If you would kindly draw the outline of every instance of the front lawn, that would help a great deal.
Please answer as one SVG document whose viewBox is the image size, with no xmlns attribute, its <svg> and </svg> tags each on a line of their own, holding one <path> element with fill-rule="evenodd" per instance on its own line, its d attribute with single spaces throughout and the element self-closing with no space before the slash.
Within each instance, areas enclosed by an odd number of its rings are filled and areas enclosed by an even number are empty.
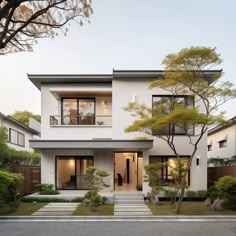
<svg viewBox="0 0 236 236">
<path fill-rule="evenodd" d="M 21 202 L 19 207 L 14 211 L 13 210 L 15 209 L 5 204 L 0 206 L 0 215 L 17 216 L 26 216 L 30 215 L 39 209 L 47 204 L 48 203 L 29 203 Z"/>
<path fill-rule="evenodd" d="M 181 206 L 180 216 L 181 215 L 236 215 L 236 211 L 227 210 L 221 211 L 213 211 L 209 210 L 207 206 L 202 202 L 183 202 Z M 154 215 L 175 215 L 177 214 L 173 212 L 173 209 L 171 205 L 167 202 L 161 202 L 161 205 L 156 206 L 154 205 L 148 205 Z"/>
<path fill-rule="evenodd" d="M 91 211 L 89 207 L 81 205 L 80 204 L 74 212 L 73 215 L 82 216 L 109 216 L 113 215 L 114 209 L 114 205 L 112 204 L 104 204 L 106 205 L 102 205 L 96 208 L 96 211 Z"/>
</svg>

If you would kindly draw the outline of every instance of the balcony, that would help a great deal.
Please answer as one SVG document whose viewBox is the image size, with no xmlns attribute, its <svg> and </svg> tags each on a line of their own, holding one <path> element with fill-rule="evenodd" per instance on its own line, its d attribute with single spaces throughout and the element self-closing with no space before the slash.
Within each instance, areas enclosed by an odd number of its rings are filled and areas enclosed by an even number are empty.
<svg viewBox="0 0 236 236">
<path fill-rule="evenodd" d="M 67 115 L 63 116 L 55 115 L 51 115 L 50 118 L 50 126 L 107 126 L 112 126 L 112 116 L 110 115 L 89 115 L 85 116 L 73 115 Z"/>
</svg>

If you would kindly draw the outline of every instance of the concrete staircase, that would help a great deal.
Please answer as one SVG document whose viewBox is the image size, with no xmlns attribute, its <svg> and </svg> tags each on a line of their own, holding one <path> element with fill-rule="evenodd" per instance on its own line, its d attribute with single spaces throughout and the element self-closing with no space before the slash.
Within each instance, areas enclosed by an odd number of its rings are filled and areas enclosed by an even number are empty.
<svg viewBox="0 0 236 236">
<path fill-rule="evenodd" d="M 114 216 L 152 216 L 152 213 L 144 201 L 143 194 L 140 192 L 122 192 L 118 193 L 114 193 Z"/>
<path fill-rule="evenodd" d="M 37 211 L 32 214 L 32 215 L 37 216 L 71 216 L 76 209 L 77 207 L 80 203 L 69 203 L 65 202 L 67 203 L 49 203 L 45 206 L 41 208 Z"/>
</svg>

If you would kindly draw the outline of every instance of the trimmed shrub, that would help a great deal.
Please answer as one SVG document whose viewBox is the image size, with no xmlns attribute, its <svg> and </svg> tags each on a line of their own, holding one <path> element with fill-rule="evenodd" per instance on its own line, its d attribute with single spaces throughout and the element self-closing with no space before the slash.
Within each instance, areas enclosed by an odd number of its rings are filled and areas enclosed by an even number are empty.
<svg viewBox="0 0 236 236">
<path fill-rule="evenodd" d="M 26 198 L 22 198 L 21 201 L 24 202 L 69 202 L 71 201 L 67 199 L 53 198 L 48 198 L 32 197 L 24 197 Z"/>
<path fill-rule="evenodd" d="M 21 184 L 23 181 L 23 176 L 20 174 L 12 173 L 6 170 L 0 170 L 0 199 L 6 203 L 9 204 L 11 204 L 11 206 L 17 207 L 17 200 L 19 196 L 19 188 Z"/>
<path fill-rule="evenodd" d="M 186 196 L 192 198 L 196 197 L 197 196 L 196 191 L 189 190 L 187 191 L 186 192 Z"/>
<path fill-rule="evenodd" d="M 204 198 L 208 197 L 207 196 L 207 190 L 200 190 L 196 191 L 196 193 L 197 197 Z"/>
<path fill-rule="evenodd" d="M 84 198 L 85 197 L 78 197 L 73 199 L 72 198 L 71 202 L 80 202 L 78 203 L 83 202 Z"/>
<path fill-rule="evenodd" d="M 52 184 L 39 184 L 37 185 L 36 186 L 36 190 L 40 192 L 38 193 L 41 195 L 54 195 L 59 194 L 59 191 L 58 191 L 54 189 L 54 185 Z"/>
<path fill-rule="evenodd" d="M 224 176 L 217 181 L 214 186 L 217 192 L 220 199 L 224 199 L 225 200 L 224 205 L 227 208 L 234 210 L 236 210 L 236 177 L 228 176 Z"/>
<path fill-rule="evenodd" d="M 106 197 L 103 197 L 100 195 L 95 191 L 89 190 L 91 191 L 89 191 L 85 194 L 84 199 L 82 203 L 83 203 L 83 205 L 90 207 L 90 209 L 94 211 L 96 207 L 100 206 L 98 205 L 103 205 L 107 199 Z"/>
</svg>

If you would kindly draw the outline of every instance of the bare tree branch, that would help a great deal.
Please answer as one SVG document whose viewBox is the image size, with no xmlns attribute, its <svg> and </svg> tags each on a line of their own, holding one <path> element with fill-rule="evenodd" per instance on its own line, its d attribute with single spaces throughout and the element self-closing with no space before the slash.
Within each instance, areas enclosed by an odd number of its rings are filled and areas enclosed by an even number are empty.
<svg viewBox="0 0 236 236">
<path fill-rule="evenodd" d="M 89 16 L 92 15 L 91 0 L 10 0 L 0 1 L 0 55 L 2 55 L 10 52 L 27 51 L 31 51 L 33 44 L 35 44 L 37 38 L 53 37 L 57 34 L 57 30 L 61 30 L 65 35 L 67 31 L 65 27 L 71 20 L 79 18 L 79 24 L 82 25 L 84 21 L 88 21 Z M 26 43 L 20 45 L 23 40 Z"/>
</svg>

